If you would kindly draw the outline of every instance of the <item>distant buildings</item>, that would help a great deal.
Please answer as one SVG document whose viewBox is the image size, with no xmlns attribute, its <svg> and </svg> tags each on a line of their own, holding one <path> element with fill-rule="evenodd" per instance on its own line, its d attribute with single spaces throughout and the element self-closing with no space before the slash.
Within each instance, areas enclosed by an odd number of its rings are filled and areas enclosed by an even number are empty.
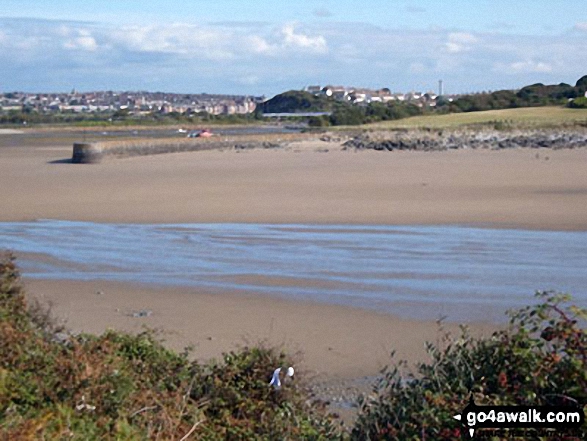
<svg viewBox="0 0 587 441">
<path fill-rule="evenodd" d="M 395 102 L 408 102 L 416 105 L 420 107 L 427 106 L 432 107 L 436 106 L 437 94 L 431 91 L 426 93 L 419 92 L 401 93 L 392 93 L 389 88 L 375 89 L 328 85 L 323 87 L 316 85 L 306 87 L 306 91 L 317 96 L 324 96 L 333 98 L 342 101 L 346 101 L 355 104 L 366 104 L 378 102 L 384 103 Z M 444 97 L 451 101 L 455 97 Z"/>
<path fill-rule="evenodd" d="M 258 105 L 266 100 L 264 96 L 199 94 L 181 94 L 139 91 L 131 92 L 96 91 L 81 93 L 73 90 L 69 93 L 29 93 L 17 92 L 0 94 L 0 113 L 7 113 L 11 111 L 18 112 L 59 113 L 94 113 L 124 111 L 131 115 L 162 114 L 178 113 L 184 115 L 207 113 L 213 115 L 249 114 L 254 112 Z M 371 103 L 408 102 L 421 107 L 436 107 L 437 94 L 433 92 L 422 93 L 414 91 L 407 93 L 392 93 L 389 88 L 375 89 L 328 85 L 323 87 L 314 85 L 306 88 L 306 91 L 317 96 L 321 95 L 354 104 L 363 105 Z M 456 96 L 450 95 L 442 97 L 451 102 Z"/>
<path fill-rule="evenodd" d="M 1 112 L 18 111 L 35 111 L 41 113 L 65 112 L 74 113 L 93 113 L 119 111 L 126 111 L 130 114 L 141 114 L 156 113 L 167 114 L 175 112 L 182 114 L 195 114 L 204 112 L 215 115 L 247 114 L 254 112 L 258 103 L 263 102 L 265 98 L 260 97 L 228 95 L 192 94 L 178 94 L 155 92 L 118 92 L 106 91 L 79 93 L 74 90 L 69 93 L 28 93 L 16 92 L 0 95 L 0 108 Z"/>
</svg>

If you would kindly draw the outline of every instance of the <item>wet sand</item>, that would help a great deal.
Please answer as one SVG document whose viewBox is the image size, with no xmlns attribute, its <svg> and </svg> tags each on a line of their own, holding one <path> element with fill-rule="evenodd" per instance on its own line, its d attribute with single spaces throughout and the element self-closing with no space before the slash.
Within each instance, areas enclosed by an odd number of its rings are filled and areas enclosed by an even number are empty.
<svg viewBox="0 0 587 441">
<path fill-rule="evenodd" d="M 33 220 L 43 218 L 105 222 L 168 223 L 221 222 L 356 224 L 466 224 L 560 230 L 586 230 L 587 224 L 587 149 L 566 150 L 520 149 L 500 151 L 394 152 L 339 152 L 336 143 L 314 142 L 291 150 L 213 151 L 171 154 L 115 160 L 96 165 L 77 165 L 66 163 L 71 155 L 71 146 L 5 146 L 0 149 L 0 207 L 0 221 Z"/>
<path fill-rule="evenodd" d="M 261 342 L 282 347 L 295 355 L 299 369 L 315 380 L 349 379 L 377 375 L 380 369 L 391 362 L 390 353 L 395 350 L 398 358 L 413 362 L 426 360 L 425 341 L 437 342 L 440 336 L 437 324 L 433 321 L 405 320 L 391 315 L 347 307 L 302 301 L 288 301 L 272 297 L 236 292 L 208 293 L 198 289 L 178 287 L 162 287 L 99 281 L 27 280 L 25 285 L 30 296 L 44 303 L 53 303 L 53 313 L 74 332 L 100 333 L 109 328 L 139 333 L 145 326 L 162 331 L 161 336 L 170 347 L 180 350 L 193 344 L 195 357 L 204 360 L 220 356 L 222 352 Z M 489 324 L 473 324 L 472 329 L 477 333 L 489 334 L 497 326 Z M 458 326 L 447 322 L 443 327 L 458 334 Z M 139 311 L 152 311 L 148 317 L 134 317 Z"/>
</svg>

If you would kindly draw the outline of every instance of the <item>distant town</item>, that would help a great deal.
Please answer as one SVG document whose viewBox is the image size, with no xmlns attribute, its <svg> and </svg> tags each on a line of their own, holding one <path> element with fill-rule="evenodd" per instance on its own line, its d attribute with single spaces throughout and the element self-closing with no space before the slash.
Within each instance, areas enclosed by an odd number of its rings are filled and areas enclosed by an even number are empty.
<svg viewBox="0 0 587 441">
<path fill-rule="evenodd" d="M 190 114 L 207 113 L 213 115 L 223 115 L 246 114 L 254 112 L 258 103 L 264 102 L 265 97 L 201 94 L 180 94 L 156 92 L 115 92 L 111 91 L 89 92 L 81 93 L 73 90 L 69 93 L 28 93 L 20 92 L 4 93 L 0 98 L 0 110 L 4 112 L 17 111 L 35 111 L 41 113 L 93 113 L 123 111 L 136 115 L 156 113 L 167 114 L 173 113 Z"/>
<path fill-rule="evenodd" d="M 264 96 L 201 94 L 182 94 L 138 91 L 134 92 L 115 92 L 111 91 L 79 92 L 73 90 L 69 93 L 36 93 L 14 92 L 0 94 L 0 112 L 4 114 L 11 112 L 64 113 L 89 114 L 122 111 L 135 115 L 141 115 L 157 113 L 162 114 L 174 113 L 184 115 L 198 114 L 223 115 L 244 115 L 253 113 L 258 105 L 267 100 Z M 411 103 L 420 107 L 434 107 L 439 94 L 431 91 L 427 92 L 392 93 L 389 88 L 373 89 L 328 85 L 323 87 L 319 86 L 308 86 L 305 91 L 317 96 L 324 96 L 359 105 L 377 102 L 386 103 L 394 101 Z M 444 96 L 450 101 L 457 96 Z"/>
</svg>

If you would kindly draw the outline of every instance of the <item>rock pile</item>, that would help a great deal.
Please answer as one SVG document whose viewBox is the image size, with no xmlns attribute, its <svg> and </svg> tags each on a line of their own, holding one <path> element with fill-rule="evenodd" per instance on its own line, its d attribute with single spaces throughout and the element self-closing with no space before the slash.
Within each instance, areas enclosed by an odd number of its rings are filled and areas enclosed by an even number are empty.
<svg viewBox="0 0 587 441">
<path fill-rule="evenodd" d="M 494 130 L 449 132 L 445 131 L 432 131 L 377 132 L 360 134 L 343 143 L 343 151 L 348 149 L 385 151 L 402 150 L 425 151 L 439 151 L 453 149 L 495 149 L 518 148 L 549 148 L 554 149 L 587 147 L 587 130 L 575 129 L 571 130 L 553 129 L 549 130 L 522 130 L 505 132 Z"/>
</svg>

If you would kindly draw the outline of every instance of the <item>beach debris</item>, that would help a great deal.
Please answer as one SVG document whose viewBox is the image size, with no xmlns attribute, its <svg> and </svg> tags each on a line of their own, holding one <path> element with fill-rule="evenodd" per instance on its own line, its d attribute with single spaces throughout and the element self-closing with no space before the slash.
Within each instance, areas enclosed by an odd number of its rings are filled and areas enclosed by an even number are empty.
<svg viewBox="0 0 587 441">
<path fill-rule="evenodd" d="M 275 369 L 273 373 L 272 378 L 269 384 L 269 386 L 273 386 L 275 390 L 277 390 L 281 388 L 282 384 L 280 377 L 281 372 L 282 368 L 280 367 L 276 369 Z M 294 369 L 293 367 L 289 367 L 286 372 L 285 377 L 293 377 L 294 375 Z"/>
<path fill-rule="evenodd" d="M 133 311 L 131 315 L 131 316 L 135 318 L 150 317 L 152 314 L 152 310 L 145 309 L 143 310 L 137 311 Z"/>
<path fill-rule="evenodd" d="M 52 341 L 53 341 L 59 344 L 66 345 L 70 344 L 70 335 L 64 332 L 57 332 L 53 334 Z"/>
<path fill-rule="evenodd" d="M 281 386 L 281 382 L 279 376 L 280 376 L 281 368 L 278 368 L 274 370 L 271 381 L 270 380 L 269 386 L 273 386 L 275 389 L 279 389 Z"/>
<path fill-rule="evenodd" d="M 213 136 L 213 133 L 208 129 L 203 129 L 199 131 L 193 131 L 188 133 L 187 138 L 208 138 Z"/>
<path fill-rule="evenodd" d="M 76 410 L 81 411 L 86 410 L 90 411 L 90 412 L 95 410 L 96 408 L 96 406 L 89 404 L 86 403 L 84 394 L 83 396 L 82 394 L 82 398 L 80 403 L 76 405 Z"/>
</svg>

